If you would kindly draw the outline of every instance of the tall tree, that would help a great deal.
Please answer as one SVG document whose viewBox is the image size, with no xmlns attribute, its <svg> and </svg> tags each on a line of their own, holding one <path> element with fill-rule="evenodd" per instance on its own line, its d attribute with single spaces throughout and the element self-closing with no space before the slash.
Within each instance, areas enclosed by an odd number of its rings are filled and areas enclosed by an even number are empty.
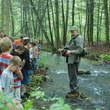
<svg viewBox="0 0 110 110">
<path fill-rule="evenodd" d="M 100 24 L 99 26 L 100 20 L 99 22 L 100 18 L 100 0 L 98 0 L 97 11 L 97 43 L 98 45 L 99 38 L 100 26 L 99 28 Z"/>
<path fill-rule="evenodd" d="M 50 4 L 49 0 L 47 0 L 47 13 L 48 19 L 49 29 L 51 40 L 51 44 L 54 50 L 55 47 L 54 46 L 53 36 L 51 23 L 51 19 L 50 16 L 51 18 L 50 13 L 50 9 L 49 11 L 50 7 L 49 9 L 49 2 Z"/>
<path fill-rule="evenodd" d="M 106 39 L 106 43 L 109 43 L 109 27 L 110 23 L 109 25 L 110 20 L 109 22 L 110 19 L 109 16 L 108 12 L 109 14 L 108 9 L 108 0 L 103 0 L 104 5 L 104 9 L 105 19 L 105 27 Z"/>
<path fill-rule="evenodd" d="M 50 4 L 52 16 L 52 21 L 51 21 L 53 25 L 52 28 L 53 26 L 53 28 L 54 33 L 53 31 L 54 35 L 55 37 L 56 35 L 55 29 L 56 30 L 55 26 L 55 22 L 54 9 L 52 0 L 50 0 Z"/>
<path fill-rule="evenodd" d="M 68 24 L 69 12 L 69 0 L 67 0 L 66 3 L 67 4 L 66 11 L 66 15 L 65 28 L 63 40 L 63 44 L 65 45 L 67 40 L 67 32 Z"/>
<path fill-rule="evenodd" d="M 9 35 L 9 31 L 10 19 L 10 4 L 9 0 L 2 0 L 2 31 L 7 34 Z"/>
<path fill-rule="evenodd" d="M 65 24 L 66 26 L 65 22 L 65 18 L 64 7 L 64 0 L 61 0 L 61 4 L 62 12 L 62 25 L 63 33 L 62 31 L 63 41 L 63 45 L 65 45 L 65 33 L 64 35 L 65 31 Z"/>
<path fill-rule="evenodd" d="M 74 25 L 74 17 L 75 13 L 74 15 L 75 9 L 75 0 L 72 0 L 72 25 Z"/>
<path fill-rule="evenodd" d="M 87 0 L 87 9 L 88 13 L 86 14 L 88 15 L 87 18 L 88 16 L 87 21 L 87 33 L 89 45 L 90 44 L 94 45 L 93 44 L 93 30 L 94 22 L 93 18 L 94 10 L 94 0 Z"/>
<path fill-rule="evenodd" d="M 15 30 L 14 23 L 14 19 L 12 6 L 12 2 L 13 1 L 9 0 L 10 4 L 10 8 L 11 20 L 11 24 L 12 22 L 11 27 L 11 35 L 14 36 L 14 28 Z"/>
<path fill-rule="evenodd" d="M 65 13 L 64 10 L 64 2 L 65 1 L 61 0 L 62 6 L 62 18 L 63 28 L 62 26 L 63 30 L 63 45 L 65 45 L 67 40 L 67 29 L 68 25 L 69 11 L 69 0 L 66 1 L 66 5 L 67 3 L 66 8 L 66 14 L 63 13 Z"/>
<path fill-rule="evenodd" d="M 55 35 L 56 41 L 56 48 L 58 49 L 60 46 L 60 40 L 59 27 L 59 0 L 55 0 L 55 14 L 56 20 L 55 18 L 56 22 L 56 37 Z"/>
<path fill-rule="evenodd" d="M 84 41 L 86 41 L 86 35 L 88 40 L 89 41 L 88 37 L 86 33 L 87 28 L 87 24 L 88 18 L 87 20 L 88 16 L 88 3 L 86 1 L 86 14 L 85 18 L 84 31 Z"/>
</svg>

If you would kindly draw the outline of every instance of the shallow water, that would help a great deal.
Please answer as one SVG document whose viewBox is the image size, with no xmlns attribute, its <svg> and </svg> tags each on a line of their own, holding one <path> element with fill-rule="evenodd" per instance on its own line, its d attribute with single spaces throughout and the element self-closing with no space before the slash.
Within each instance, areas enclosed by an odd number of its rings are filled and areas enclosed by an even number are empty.
<svg viewBox="0 0 110 110">
<path fill-rule="evenodd" d="M 77 108 L 78 107 L 83 109 L 81 110 L 96 110 L 96 108 L 100 108 L 102 110 L 110 110 L 110 65 L 99 65 L 99 62 L 97 62 L 85 59 L 83 59 L 81 60 L 80 69 L 88 70 L 92 73 L 89 75 L 85 74 L 78 77 L 79 82 L 78 83 L 80 92 L 82 92 L 88 96 L 88 100 L 84 101 L 85 100 L 67 100 L 65 99 L 66 102 L 70 104 L 73 108 Z M 53 82 L 48 82 L 43 85 L 43 87 L 42 87 L 45 92 L 47 97 L 52 97 L 56 96 L 65 98 L 66 93 L 69 91 L 69 82 L 67 70 L 67 66 L 65 62 L 65 58 L 61 56 L 57 56 L 56 54 L 52 55 L 51 53 L 42 53 L 44 54 L 40 56 L 43 58 L 46 58 L 45 62 L 48 67 L 49 65 L 49 69 L 47 73 L 51 78 L 52 78 Z"/>
</svg>

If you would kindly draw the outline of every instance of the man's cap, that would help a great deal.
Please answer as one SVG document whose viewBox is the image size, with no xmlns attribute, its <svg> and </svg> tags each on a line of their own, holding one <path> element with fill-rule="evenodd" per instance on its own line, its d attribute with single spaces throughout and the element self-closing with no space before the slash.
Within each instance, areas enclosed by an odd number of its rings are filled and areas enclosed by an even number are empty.
<svg viewBox="0 0 110 110">
<path fill-rule="evenodd" d="M 71 26 L 69 29 L 69 31 L 78 31 L 79 30 L 77 26 Z"/>
<path fill-rule="evenodd" d="M 23 44 L 26 45 L 29 43 L 30 43 L 30 38 L 29 37 L 25 37 L 24 39 L 23 37 Z"/>
<path fill-rule="evenodd" d="M 28 37 L 24 37 L 23 40 L 27 40 L 31 38 Z"/>
</svg>

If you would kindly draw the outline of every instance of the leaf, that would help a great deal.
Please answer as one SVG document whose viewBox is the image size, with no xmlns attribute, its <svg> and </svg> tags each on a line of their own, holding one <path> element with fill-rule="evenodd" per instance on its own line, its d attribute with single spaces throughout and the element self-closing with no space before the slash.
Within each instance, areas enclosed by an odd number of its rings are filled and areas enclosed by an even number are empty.
<svg viewBox="0 0 110 110">
<path fill-rule="evenodd" d="M 32 101 L 30 100 L 28 100 L 25 104 L 24 106 L 26 110 L 29 110 L 32 106 Z"/>
<path fill-rule="evenodd" d="M 62 98 L 58 98 L 56 103 L 55 103 L 51 105 L 49 110 L 71 110 L 71 109 L 70 105 L 64 103 L 64 99 Z"/>
<path fill-rule="evenodd" d="M 58 101 L 59 104 L 64 105 L 64 99 L 63 98 L 59 98 Z"/>
</svg>

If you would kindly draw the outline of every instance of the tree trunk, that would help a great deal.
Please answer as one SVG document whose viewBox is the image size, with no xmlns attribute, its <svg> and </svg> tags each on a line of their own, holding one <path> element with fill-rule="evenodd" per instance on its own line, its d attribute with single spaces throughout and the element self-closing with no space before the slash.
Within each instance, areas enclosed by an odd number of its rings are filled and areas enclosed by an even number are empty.
<svg viewBox="0 0 110 110">
<path fill-rule="evenodd" d="M 73 0 L 72 3 L 72 25 L 74 25 L 74 16 L 75 4 L 75 0 Z"/>
<path fill-rule="evenodd" d="M 103 9 L 103 8 L 102 6 L 101 13 L 99 20 L 99 39 L 100 41 L 101 33 L 102 21 Z"/>
<path fill-rule="evenodd" d="M 100 13 L 100 0 L 98 1 L 98 5 L 97 10 L 98 8 L 97 13 L 98 13 L 97 16 L 97 45 L 99 41 L 99 35 L 100 29 L 99 25 L 100 15 L 99 17 Z"/>
<path fill-rule="evenodd" d="M 14 36 L 14 27 L 15 29 L 14 24 L 14 20 L 13 13 L 12 4 L 11 0 L 9 0 L 10 4 L 10 8 L 11 18 L 12 25 L 11 23 L 11 35 Z"/>
<path fill-rule="evenodd" d="M 52 48 L 56 48 L 54 46 L 53 36 L 51 24 L 50 12 L 49 7 L 49 0 L 47 0 L 47 12 L 48 16 L 47 14 L 48 18 L 49 29 L 51 40 Z"/>
<path fill-rule="evenodd" d="M 57 50 L 60 46 L 60 40 L 59 27 L 59 0 L 55 0 L 55 12 L 56 20 L 55 18 L 56 22 L 56 37 L 55 35 L 56 41 L 56 48 Z"/>
<path fill-rule="evenodd" d="M 66 10 L 66 15 L 65 17 L 64 10 L 64 5 L 63 0 L 61 1 L 62 3 L 62 14 L 63 28 L 63 47 L 66 43 L 67 39 L 67 33 L 68 21 L 69 7 L 69 0 L 67 0 L 66 5 L 67 3 L 66 7 L 67 5 Z"/>
<path fill-rule="evenodd" d="M 104 5 L 104 9 L 105 19 L 105 28 L 106 38 L 106 42 L 108 45 L 109 41 L 109 21 L 110 19 L 108 13 L 108 0 L 103 0 Z"/>
<path fill-rule="evenodd" d="M 65 34 L 64 36 L 65 26 L 65 20 L 64 7 L 64 2 L 65 1 L 61 0 L 61 4 L 62 12 L 62 26 L 63 24 L 62 29 L 64 30 L 62 30 L 63 42 L 63 47 L 65 44 L 65 36 L 64 38 Z"/>
<path fill-rule="evenodd" d="M 94 24 L 93 26 L 94 22 L 93 18 L 94 6 L 94 0 L 88 0 L 87 4 L 88 2 L 88 20 L 87 24 L 88 22 L 87 27 L 87 33 L 89 45 L 90 44 L 94 45 L 93 44 L 93 28 Z"/>
<path fill-rule="evenodd" d="M 55 23 L 55 19 L 53 6 L 52 0 L 50 0 L 50 4 L 52 13 L 52 18 L 53 28 L 54 34 L 53 32 L 54 36 L 56 36 L 56 32 Z"/>
<path fill-rule="evenodd" d="M 67 0 L 67 1 L 66 5 L 67 3 L 66 11 L 66 17 L 65 28 L 63 42 L 64 40 L 64 46 L 66 44 L 67 38 L 67 31 L 68 23 L 69 11 L 69 0 Z"/>
<path fill-rule="evenodd" d="M 9 31 L 10 19 L 10 4 L 9 0 L 2 0 L 2 30 L 5 34 L 9 35 Z"/>
<path fill-rule="evenodd" d="M 86 34 L 87 30 L 86 32 L 87 28 L 88 16 L 87 18 L 88 14 L 88 3 L 86 1 L 86 15 L 84 28 L 84 41 L 86 41 L 86 35 L 88 40 L 88 36 Z"/>
</svg>

